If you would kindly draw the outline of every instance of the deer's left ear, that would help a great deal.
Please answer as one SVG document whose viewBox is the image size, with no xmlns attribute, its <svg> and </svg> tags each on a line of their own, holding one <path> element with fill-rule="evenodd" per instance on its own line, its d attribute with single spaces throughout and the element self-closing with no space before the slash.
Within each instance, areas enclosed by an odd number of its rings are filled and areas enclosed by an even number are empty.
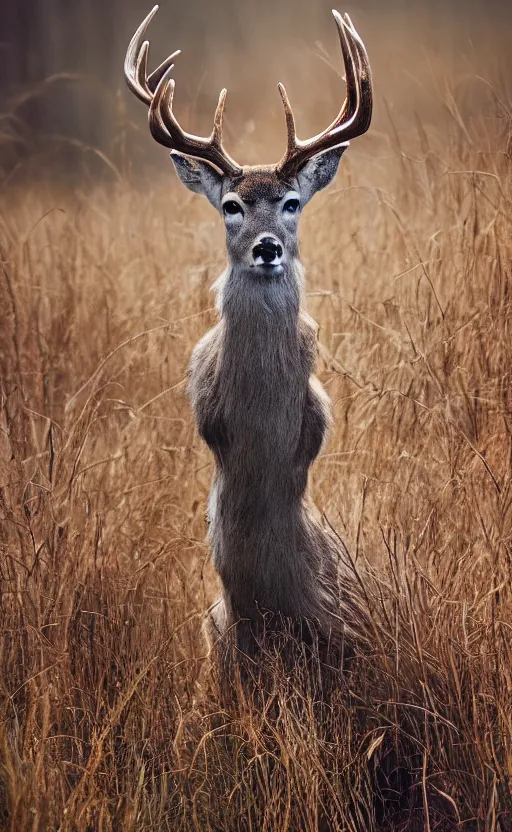
<svg viewBox="0 0 512 832">
<path fill-rule="evenodd" d="M 208 163 L 197 159 L 193 159 L 172 151 L 170 155 L 178 176 L 181 181 L 189 190 L 206 196 L 215 208 L 220 211 L 222 194 L 222 186 L 223 176 L 219 173 Z"/>
<path fill-rule="evenodd" d="M 348 146 L 348 142 L 319 154 L 308 160 L 296 175 L 299 186 L 299 191 L 301 195 L 301 202 L 304 204 L 310 200 L 315 193 L 330 184 L 337 172 L 342 155 Z"/>
</svg>

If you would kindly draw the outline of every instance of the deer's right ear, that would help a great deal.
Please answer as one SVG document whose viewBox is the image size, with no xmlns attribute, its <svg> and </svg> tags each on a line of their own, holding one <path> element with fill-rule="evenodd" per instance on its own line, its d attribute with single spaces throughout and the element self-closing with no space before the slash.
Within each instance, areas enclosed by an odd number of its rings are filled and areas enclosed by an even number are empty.
<svg viewBox="0 0 512 832">
<path fill-rule="evenodd" d="M 214 169 L 209 163 L 196 159 L 191 159 L 176 152 L 172 151 L 170 155 L 175 167 L 177 174 L 181 181 L 189 190 L 206 196 L 213 206 L 220 211 L 221 206 L 222 188 L 223 176 Z"/>
</svg>

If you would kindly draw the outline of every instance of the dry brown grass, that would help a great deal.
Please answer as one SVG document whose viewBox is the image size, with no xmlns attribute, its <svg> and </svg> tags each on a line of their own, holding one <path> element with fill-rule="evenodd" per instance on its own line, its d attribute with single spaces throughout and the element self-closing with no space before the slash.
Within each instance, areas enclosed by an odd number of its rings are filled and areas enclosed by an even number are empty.
<svg viewBox="0 0 512 832">
<path fill-rule="evenodd" d="M 350 547 L 361 596 L 372 623 L 371 639 L 350 679 L 328 707 L 313 700 L 299 665 L 292 675 L 276 670 L 268 711 L 247 702 L 232 711 L 219 705 L 215 674 L 200 635 L 201 617 L 217 591 L 205 538 L 204 512 L 212 461 L 194 431 L 183 382 L 192 346 L 215 318 L 209 287 L 223 264 L 222 230 L 209 207 L 172 184 L 141 188 L 124 182 L 61 192 L 45 187 L 6 187 L 1 204 L 0 341 L 0 580 L 2 593 L 0 675 L 0 818 L 8 830 L 264 830 L 371 829 L 368 767 L 394 742 L 402 765 L 411 768 L 417 811 L 400 819 L 401 828 L 440 829 L 435 796 L 469 829 L 510 830 L 512 762 L 511 559 L 512 533 L 511 269 L 512 255 L 512 119 L 501 104 L 476 119 L 447 99 L 449 112 L 435 130 L 421 125 L 364 139 L 347 156 L 336 185 L 312 204 L 302 222 L 310 310 L 321 326 L 320 375 L 332 398 L 336 426 L 312 476 L 315 501 Z"/>
</svg>

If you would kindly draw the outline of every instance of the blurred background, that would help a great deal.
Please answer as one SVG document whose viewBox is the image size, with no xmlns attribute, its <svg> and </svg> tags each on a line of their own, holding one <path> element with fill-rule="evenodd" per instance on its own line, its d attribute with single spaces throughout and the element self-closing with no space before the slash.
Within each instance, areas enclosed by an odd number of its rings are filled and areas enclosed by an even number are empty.
<svg viewBox="0 0 512 832">
<path fill-rule="evenodd" d="M 144 108 L 125 88 L 122 69 L 124 54 L 131 35 L 152 6 L 150 0 L 5 0 L 0 5 L 0 170 L 3 175 L 19 177 L 52 173 L 51 177 L 103 173 L 113 176 L 167 162 L 165 150 L 156 151 L 146 126 Z M 218 90 L 228 86 L 227 143 L 242 163 L 273 161 L 281 155 L 284 139 L 283 120 L 276 82 L 285 82 L 297 116 L 299 135 L 322 129 L 333 116 L 343 94 L 339 48 L 328 2 L 305 0 L 187 0 L 162 0 L 159 12 L 150 29 L 150 67 L 158 65 L 165 56 L 179 47 L 183 52 L 176 62 L 176 112 L 187 130 L 209 132 Z M 389 132 L 391 122 L 409 121 L 418 110 L 424 123 L 439 121 L 448 85 L 462 109 L 466 98 L 471 96 L 473 112 L 490 104 L 489 82 L 500 96 L 509 82 L 512 5 L 508 0 L 358 0 L 344 0 L 339 11 L 348 11 L 366 43 L 373 68 L 377 102 L 372 141 L 378 141 L 379 131 Z"/>
</svg>

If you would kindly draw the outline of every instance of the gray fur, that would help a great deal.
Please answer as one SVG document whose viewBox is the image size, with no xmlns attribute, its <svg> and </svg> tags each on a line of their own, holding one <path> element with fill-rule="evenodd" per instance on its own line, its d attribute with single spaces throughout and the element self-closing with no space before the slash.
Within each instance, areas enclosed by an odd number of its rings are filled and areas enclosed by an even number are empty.
<svg viewBox="0 0 512 832">
<path fill-rule="evenodd" d="M 220 210 L 220 202 L 222 190 L 222 176 L 210 165 L 199 160 L 195 160 L 182 155 L 177 152 L 172 151 L 170 155 L 175 167 L 175 169 L 182 183 L 193 192 L 205 195 L 216 209 Z"/>
<path fill-rule="evenodd" d="M 329 163 L 312 165 L 293 182 L 282 182 L 274 172 L 264 168 L 246 169 L 242 177 L 222 182 L 222 196 L 233 194 L 244 208 L 243 217 L 225 217 L 229 267 L 217 284 L 220 322 L 198 342 L 190 361 L 189 392 L 199 433 L 215 455 L 216 471 L 208 508 L 210 537 L 214 564 L 223 584 L 223 596 L 211 611 L 214 632 L 221 634 L 242 618 L 255 626 L 267 610 L 300 621 L 312 621 L 327 640 L 341 630 L 337 564 L 341 548 L 339 542 L 321 526 L 306 498 L 308 470 L 321 449 L 330 421 L 328 397 L 313 373 L 317 352 L 315 323 L 305 312 L 303 300 L 303 274 L 298 252 L 297 234 L 298 216 L 283 209 L 290 191 L 295 190 L 303 201 L 310 198 L 315 187 L 323 187 L 338 169 L 333 155 Z M 283 270 L 278 277 L 250 264 L 251 243 L 261 234 L 272 234 L 283 244 Z"/>
<path fill-rule="evenodd" d="M 315 156 L 307 162 L 298 172 L 297 177 L 300 192 L 303 199 L 303 204 L 309 201 L 317 191 L 324 188 L 330 184 L 337 172 L 342 155 L 349 145 L 345 144 L 333 148 Z"/>
</svg>

